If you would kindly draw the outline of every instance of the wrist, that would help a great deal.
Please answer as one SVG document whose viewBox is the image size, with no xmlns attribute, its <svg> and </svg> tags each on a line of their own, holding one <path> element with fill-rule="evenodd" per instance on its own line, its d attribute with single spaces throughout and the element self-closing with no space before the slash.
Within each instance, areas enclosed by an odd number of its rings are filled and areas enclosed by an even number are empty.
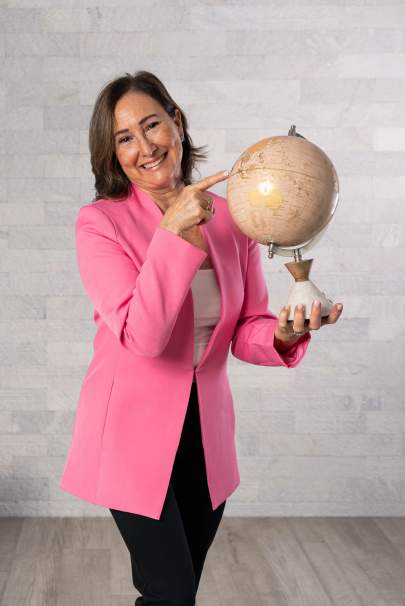
<svg viewBox="0 0 405 606">
<path fill-rule="evenodd" d="M 159 226 L 181 237 L 182 236 L 182 232 L 181 231 L 177 226 L 163 223 L 162 221 Z"/>
<path fill-rule="evenodd" d="M 293 337 L 287 340 L 288 339 L 282 339 L 278 337 L 274 333 L 274 338 L 273 343 L 275 348 L 280 351 L 286 351 L 291 348 L 294 344 L 298 342 L 301 337 L 302 336 L 299 336 Z"/>
</svg>

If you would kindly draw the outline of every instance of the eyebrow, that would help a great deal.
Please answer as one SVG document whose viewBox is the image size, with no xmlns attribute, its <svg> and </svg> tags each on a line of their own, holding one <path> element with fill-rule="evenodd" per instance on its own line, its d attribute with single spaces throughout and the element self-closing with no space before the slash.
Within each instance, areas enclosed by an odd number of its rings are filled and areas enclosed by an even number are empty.
<svg viewBox="0 0 405 606">
<path fill-rule="evenodd" d="M 146 116 L 139 121 L 139 125 L 141 125 L 148 119 L 155 116 L 158 117 L 157 114 L 150 114 Z M 115 137 L 126 132 L 130 132 L 128 128 L 117 131 L 118 132 L 114 133 L 114 137 Z"/>
</svg>

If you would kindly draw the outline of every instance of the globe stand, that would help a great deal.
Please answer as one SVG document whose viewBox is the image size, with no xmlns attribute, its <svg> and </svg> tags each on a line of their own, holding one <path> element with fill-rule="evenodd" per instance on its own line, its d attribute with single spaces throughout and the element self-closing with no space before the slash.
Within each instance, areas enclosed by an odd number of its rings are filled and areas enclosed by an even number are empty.
<svg viewBox="0 0 405 606">
<path fill-rule="evenodd" d="M 313 259 L 302 260 L 302 251 L 308 251 L 323 235 L 335 212 L 339 198 L 339 185 L 337 173 L 331 161 L 322 150 L 296 131 L 295 125 L 291 125 L 287 136 L 268 137 L 257 142 L 244 151 L 233 166 L 227 182 L 227 196 L 230 213 L 242 233 L 261 244 L 268 246 L 268 258 L 276 255 L 294 257 L 293 261 L 285 264 L 295 282 L 287 300 L 290 307 L 289 322 L 294 320 L 296 306 L 302 303 L 305 307 L 305 325 L 309 323 L 314 299 L 321 302 L 321 317 L 328 317 L 334 304 L 309 278 Z M 307 202 L 313 199 L 313 204 L 307 207 Z"/>
<path fill-rule="evenodd" d="M 305 305 L 305 320 L 309 320 L 311 313 L 312 304 L 315 299 L 321 301 L 321 317 L 328 316 L 333 305 L 332 301 L 326 297 L 325 293 L 319 290 L 309 278 L 313 259 L 293 261 L 284 264 L 294 279 L 295 283 L 288 296 L 287 305 L 291 305 L 288 320 L 294 320 L 295 306 L 301 304 Z"/>
</svg>

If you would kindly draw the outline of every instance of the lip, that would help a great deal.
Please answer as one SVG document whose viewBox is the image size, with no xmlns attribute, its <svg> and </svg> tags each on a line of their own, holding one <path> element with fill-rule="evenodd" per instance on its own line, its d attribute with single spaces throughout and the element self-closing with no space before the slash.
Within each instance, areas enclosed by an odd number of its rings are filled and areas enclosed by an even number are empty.
<svg viewBox="0 0 405 606">
<path fill-rule="evenodd" d="M 157 157 L 151 160 L 145 162 L 139 165 L 142 168 L 144 168 L 144 165 L 147 164 L 154 162 L 158 160 L 168 152 L 164 152 Z"/>
</svg>

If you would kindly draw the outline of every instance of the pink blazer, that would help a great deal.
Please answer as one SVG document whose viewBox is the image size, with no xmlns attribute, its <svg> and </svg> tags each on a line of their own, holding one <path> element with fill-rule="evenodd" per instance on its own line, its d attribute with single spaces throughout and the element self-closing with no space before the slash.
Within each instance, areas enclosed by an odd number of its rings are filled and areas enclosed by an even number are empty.
<svg viewBox="0 0 405 606">
<path fill-rule="evenodd" d="M 163 213 L 150 197 L 134 184 L 130 195 L 122 201 L 102 200 L 85 205 L 79 209 L 75 225 L 78 267 L 84 288 L 94 307 L 94 318 L 97 328 L 93 344 L 94 353 L 82 383 L 69 452 L 59 486 L 65 491 L 94 504 L 144 515 L 156 519 L 160 518 L 184 421 L 193 378 L 194 319 L 191 283 L 206 255 L 203 250 L 159 226 Z M 209 191 L 214 198 L 216 213 L 210 222 L 201 226 L 217 278 L 221 296 L 221 317 L 195 370 L 203 445 L 210 498 L 213 510 L 235 491 L 240 482 L 235 443 L 235 414 L 227 373 L 227 358 L 230 348 L 234 357 L 251 364 L 292 368 L 301 361 L 309 344 L 310 333 L 305 335 L 282 356 L 275 350 L 273 341 L 277 318 L 268 309 L 268 294 L 262 270 L 259 245 L 241 232 L 232 220 L 225 198 Z"/>
</svg>

